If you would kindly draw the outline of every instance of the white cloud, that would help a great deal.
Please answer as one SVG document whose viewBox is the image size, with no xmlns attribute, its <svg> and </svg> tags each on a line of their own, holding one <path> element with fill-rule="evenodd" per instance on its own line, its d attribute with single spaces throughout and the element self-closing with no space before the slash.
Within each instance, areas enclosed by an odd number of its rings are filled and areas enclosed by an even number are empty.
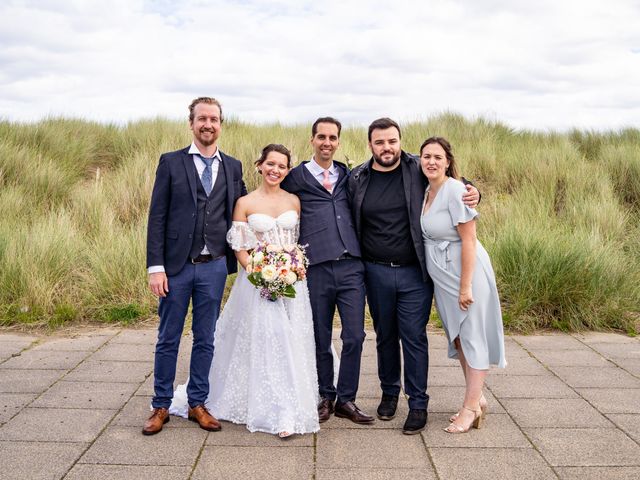
<svg viewBox="0 0 640 480">
<path fill-rule="evenodd" d="M 470 116 L 487 115 L 516 127 L 543 129 L 576 127 L 605 129 L 636 125 L 640 116 L 640 29 L 640 7 L 634 0 L 618 0 L 614 5 L 593 0 L 502 1 L 498 0 L 418 1 L 259 1 L 141 1 L 9 1 L 0 8 L 0 117 L 12 120 L 35 120 L 52 114 L 120 122 L 157 115 L 185 119 L 187 103 L 197 95 L 214 95 L 223 102 L 226 113 L 248 121 L 310 122 L 320 115 L 333 114 L 347 123 L 366 124 L 377 116 L 387 115 L 400 120 L 411 120 L 449 109 Z"/>
</svg>

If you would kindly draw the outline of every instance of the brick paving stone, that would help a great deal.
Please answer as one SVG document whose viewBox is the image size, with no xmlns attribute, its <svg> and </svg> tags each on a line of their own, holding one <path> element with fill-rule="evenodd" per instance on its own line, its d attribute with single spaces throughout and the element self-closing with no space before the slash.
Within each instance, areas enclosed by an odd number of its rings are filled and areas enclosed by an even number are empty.
<svg viewBox="0 0 640 480">
<path fill-rule="evenodd" d="M 3 480 L 46 480 L 62 478 L 87 447 L 86 443 L 67 443 L 59 442 L 51 443 L 29 442 L 16 442 L 0 441 L 0 457 L 1 461 L 0 476 Z"/>
<path fill-rule="evenodd" d="M 360 480 L 364 479 L 369 480 L 405 480 L 409 479 L 414 480 L 434 480 L 438 478 L 430 465 L 429 468 L 411 469 L 394 468 L 367 469 L 327 469 L 323 468 L 317 469 L 315 479 L 318 480 Z"/>
<path fill-rule="evenodd" d="M 460 366 L 449 366 L 445 367 L 441 366 L 430 366 L 428 374 L 428 386 L 455 386 L 464 385 L 464 377 Z"/>
<path fill-rule="evenodd" d="M 106 335 L 80 335 L 72 337 L 54 337 L 45 339 L 44 341 L 35 348 L 43 350 L 82 351 L 95 351 L 112 338 L 115 333 Z"/>
<path fill-rule="evenodd" d="M 533 351 L 533 355 L 543 364 L 549 366 L 572 366 L 595 367 L 610 367 L 614 365 L 606 359 L 606 358 L 590 349 L 583 350 L 558 351 L 554 350 L 537 350 Z"/>
<path fill-rule="evenodd" d="M 26 405 L 33 401 L 37 394 L 21 393 L 4 393 L 0 395 L 0 424 L 5 423 L 19 412 Z"/>
<path fill-rule="evenodd" d="M 506 368 L 499 368 L 493 367 L 490 369 L 489 376 L 496 375 L 514 375 L 537 376 L 541 376 L 550 375 L 549 370 L 537 360 L 534 357 L 528 356 L 512 357 L 506 357 L 507 361 L 507 365 Z"/>
<path fill-rule="evenodd" d="M 430 451 L 438 474 L 440 479 L 459 479 L 488 480 L 504 479 L 535 480 L 556 479 L 557 477 L 538 452 L 531 448 L 527 449 L 495 448 L 431 448 Z"/>
<path fill-rule="evenodd" d="M 0 393 L 41 393 L 63 376 L 67 372 L 60 370 L 24 370 L 0 369 Z"/>
<path fill-rule="evenodd" d="M 577 394 L 560 380 L 553 376 L 526 376 L 504 375 L 492 375 L 487 376 L 486 383 L 493 394 L 499 398 L 576 398 Z"/>
<path fill-rule="evenodd" d="M 635 343 L 640 345 L 640 338 L 636 337 L 632 337 L 618 333 L 600 332 L 585 332 L 583 333 L 578 333 L 572 334 L 575 338 L 587 344 L 598 343 Z"/>
<path fill-rule="evenodd" d="M 392 468 L 396 467 L 405 468 L 428 468 L 429 464 L 425 449 L 420 435 L 403 435 L 400 431 L 392 432 L 377 429 L 363 430 L 352 430 L 329 429 L 321 430 L 317 437 L 317 468 Z M 358 446 L 358 448 L 345 448 L 346 445 Z M 365 456 L 362 452 L 367 452 Z"/>
<path fill-rule="evenodd" d="M 640 378 L 640 359 L 621 359 L 615 358 L 614 362 L 618 367 L 622 368 L 629 373 L 633 375 L 637 378 Z"/>
<path fill-rule="evenodd" d="M 617 359 L 635 359 L 640 360 L 640 343 L 593 343 L 589 345 L 599 353 L 604 356 L 615 361 Z"/>
<path fill-rule="evenodd" d="M 153 370 L 153 362 L 131 362 L 109 361 L 97 361 L 89 360 L 84 362 L 68 375 L 64 379 L 69 381 L 88 382 L 94 381 L 107 382 L 115 382 L 142 383 Z"/>
<path fill-rule="evenodd" d="M 91 360 L 117 361 L 148 362 L 153 360 L 155 348 L 155 345 L 141 344 L 136 344 L 114 343 L 109 342 L 91 356 Z"/>
<path fill-rule="evenodd" d="M 633 439 L 640 444 L 640 414 L 607 414 L 607 416 L 612 422 L 626 433 Z"/>
<path fill-rule="evenodd" d="M 588 347 L 577 339 L 569 335 L 555 333 L 554 334 L 527 336 L 512 336 L 511 338 L 528 350 L 536 351 L 541 350 L 561 351 L 570 350 L 588 350 Z"/>
<path fill-rule="evenodd" d="M 115 414 L 115 410 L 104 410 L 37 408 L 27 407 L 0 428 L 0 440 L 66 442 L 92 442 Z"/>
<path fill-rule="evenodd" d="M 85 359 L 89 352 L 81 351 L 61 351 L 39 350 L 31 349 L 23 352 L 19 355 L 12 358 L 6 361 L 0 365 L 0 369 L 38 369 L 47 370 L 51 369 L 64 370 L 72 369 Z"/>
<path fill-rule="evenodd" d="M 566 429 L 551 428 L 533 429 L 524 430 L 536 447 L 552 466 L 640 466 L 640 446 L 618 429 L 604 428 Z"/>
<path fill-rule="evenodd" d="M 129 427 L 111 426 L 105 430 L 78 462 L 81 463 L 130 465 L 183 466 L 192 466 L 195 462 L 206 437 L 207 432 L 199 428 L 195 429 L 176 428 L 163 430 L 152 436 L 146 436 L 141 433 L 142 423 L 137 427 Z"/>
<path fill-rule="evenodd" d="M 610 466 L 606 467 L 557 467 L 556 471 L 561 480 L 637 480 L 640 476 L 640 467 L 631 467 Z"/>
<path fill-rule="evenodd" d="M 102 480 L 107 479 L 130 480 L 150 479 L 157 480 L 188 480 L 191 473 L 191 467 L 163 466 L 109 465 L 76 464 L 64 478 L 66 480 Z"/>
<path fill-rule="evenodd" d="M 602 413 L 640 413 L 640 389 L 622 389 L 588 388 L 580 388 L 575 390 Z"/>
<path fill-rule="evenodd" d="M 32 403 L 31 407 L 67 408 L 96 409 L 113 409 L 118 410 L 123 407 L 137 388 L 137 384 L 125 383 L 93 382 L 70 382 L 62 380 L 58 382 L 39 397 L 36 401 Z"/>
<path fill-rule="evenodd" d="M 134 330 L 130 329 L 124 329 L 111 339 L 110 342 L 112 344 L 116 343 L 121 344 L 140 344 L 155 345 L 157 338 L 157 329 Z"/>
<path fill-rule="evenodd" d="M 238 447 L 208 446 L 203 449 L 200 459 L 192 477 L 193 480 L 212 480 L 216 479 L 227 480 L 243 480 L 250 479 L 254 480 L 271 479 L 312 479 L 314 474 L 314 453 L 312 447 L 290 447 L 284 455 L 281 448 L 273 447 Z"/>
<path fill-rule="evenodd" d="M 464 448 L 480 447 L 525 448 L 532 448 L 530 443 L 510 417 L 504 414 L 488 414 L 484 426 L 480 429 L 471 429 L 467 434 L 447 434 L 443 429 L 449 425 L 449 414 L 431 414 L 429 418 L 428 428 L 422 433 L 427 447 L 441 447 Z"/>
<path fill-rule="evenodd" d="M 614 367 L 595 367 L 587 368 L 580 366 L 576 367 L 560 366 L 554 366 L 550 369 L 570 386 L 576 388 L 592 387 L 601 388 L 640 388 L 640 379 L 636 378 L 620 368 Z"/>
<path fill-rule="evenodd" d="M 579 398 L 550 399 L 546 398 L 528 399 L 509 398 L 503 400 L 503 405 L 520 427 L 545 427 L 568 428 L 589 427 L 616 428 L 610 421 L 583 399 Z"/>
</svg>

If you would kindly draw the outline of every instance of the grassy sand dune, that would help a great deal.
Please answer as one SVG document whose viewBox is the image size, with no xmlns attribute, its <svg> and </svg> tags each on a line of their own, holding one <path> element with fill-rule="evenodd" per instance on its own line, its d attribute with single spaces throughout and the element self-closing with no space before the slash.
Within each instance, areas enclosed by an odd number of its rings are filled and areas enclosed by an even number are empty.
<svg viewBox="0 0 640 480">
<path fill-rule="evenodd" d="M 640 131 L 546 133 L 513 131 L 505 125 L 482 119 L 471 121 L 454 114 L 443 114 L 424 121 L 403 125 L 403 145 L 408 152 L 416 152 L 423 139 L 435 134 L 450 139 L 464 175 L 474 181 L 484 195 L 480 208 L 479 237 L 492 257 L 502 300 L 506 327 L 513 331 L 529 331 L 540 328 L 579 329 L 618 329 L 634 335 L 639 326 L 640 278 Z M 56 326 L 79 320 L 130 322 L 153 315 L 156 303 L 146 287 L 145 258 L 146 215 L 159 153 L 188 146 L 191 136 L 186 124 L 159 119 L 136 122 L 123 127 L 66 119 L 51 119 L 35 124 L 0 122 L 0 325 L 19 323 Z M 253 125 L 232 119 L 225 123 L 220 148 L 244 162 L 245 180 L 250 190 L 259 183 L 252 163 L 266 143 L 284 143 L 292 150 L 296 163 L 311 156 L 309 126 Z M 338 158 L 358 164 L 369 158 L 365 128 L 344 128 Z"/>
</svg>

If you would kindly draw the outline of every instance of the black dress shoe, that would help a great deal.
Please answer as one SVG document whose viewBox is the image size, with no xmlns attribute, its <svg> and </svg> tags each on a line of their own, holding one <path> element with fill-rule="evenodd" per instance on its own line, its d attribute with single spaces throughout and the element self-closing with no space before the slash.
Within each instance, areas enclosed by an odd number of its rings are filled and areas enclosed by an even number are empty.
<svg viewBox="0 0 640 480">
<path fill-rule="evenodd" d="M 395 417 L 398 401 L 398 396 L 388 395 L 383 394 L 379 405 L 377 409 L 377 417 L 381 420 L 389 421 Z"/>
<path fill-rule="evenodd" d="M 322 397 L 320 402 L 317 406 L 319 423 L 326 422 L 330 417 L 330 416 L 334 411 L 334 405 L 333 401 L 326 398 Z"/>
<path fill-rule="evenodd" d="M 426 409 L 410 409 L 408 416 L 403 427 L 403 433 L 409 435 L 417 434 L 425 429 L 427 421 L 427 413 Z"/>
<path fill-rule="evenodd" d="M 356 406 L 354 402 L 349 401 L 341 404 L 336 404 L 335 411 L 335 417 L 346 418 L 358 424 L 371 424 L 375 421 L 373 417 L 365 413 Z"/>
</svg>

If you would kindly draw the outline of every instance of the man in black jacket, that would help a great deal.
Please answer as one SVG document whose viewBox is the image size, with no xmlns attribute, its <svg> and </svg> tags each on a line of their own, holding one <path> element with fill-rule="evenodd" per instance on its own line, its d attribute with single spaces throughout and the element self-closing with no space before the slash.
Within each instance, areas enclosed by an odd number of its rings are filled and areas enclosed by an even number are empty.
<svg viewBox="0 0 640 480">
<path fill-rule="evenodd" d="M 373 154 L 370 160 L 354 169 L 349 180 L 349 188 L 356 231 L 360 240 L 365 269 L 367 299 L 376 333 L 378 372 L 383 396 L 376 412 L 380 420 L 391 420 L 395 415 L 401 385 L 400 341 L 404 360 L 404 387 L 409 399 L 410 411 L 403 428 L 405 434 L 417 434 L 426 427 L 428 398 L 426 391 L 428 371 L 428 346 L 426 330 L 433 294 L 433 284 L 427 272 L 420 222 L 426 182 L 418 159 L 401 150 L 401 133 L 399 125 L 391 119 L 381 118 L 373 122 L 368 129 L 369 146 Z M 479 197 L 475 187 L 469 187 L 471 192 L 464 201 L 474 207 Z"/>
</svg>

